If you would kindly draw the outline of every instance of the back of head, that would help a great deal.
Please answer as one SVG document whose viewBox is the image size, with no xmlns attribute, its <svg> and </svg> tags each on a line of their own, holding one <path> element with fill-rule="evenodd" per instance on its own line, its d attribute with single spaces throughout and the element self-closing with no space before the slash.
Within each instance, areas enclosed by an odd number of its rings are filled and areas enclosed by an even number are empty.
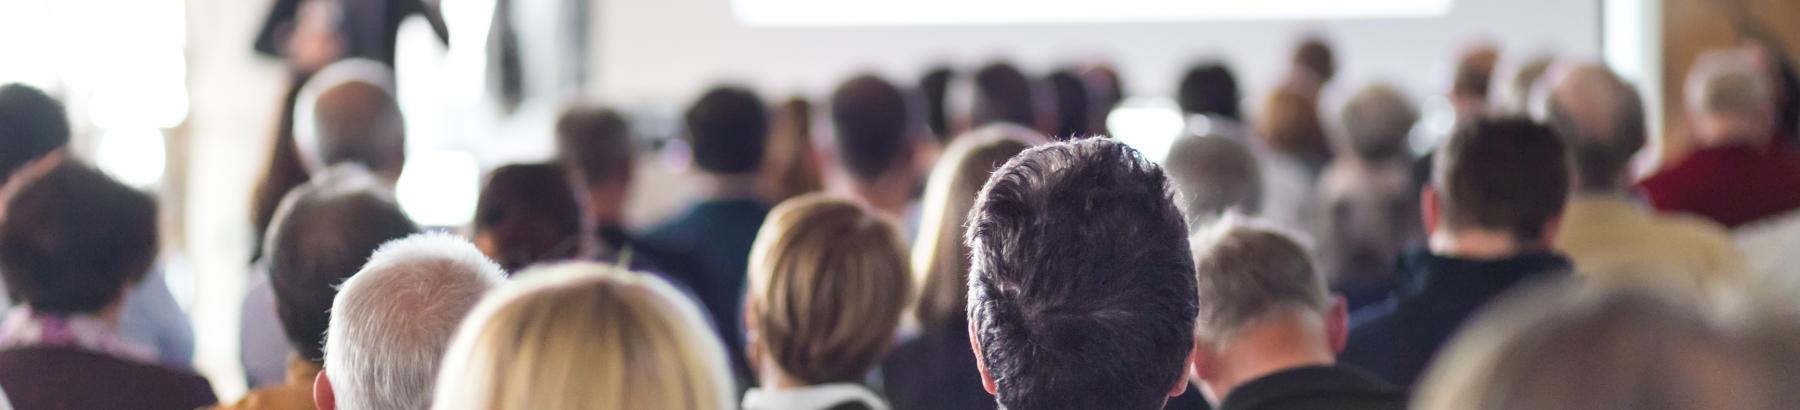
<svg viewBox="0 0 1800 410">
<path fill-rule="evenodd" d="M 609 183 L 629 183 L 633 161 L 633 155 L 631 131 L 625 117 L 612 109 L 590 106 L 576 106 L 563 111 L 556 124 L 556 144 L 559 160 L 583 188 L 590 188 Z"/>
<path fill-rule="evenodd" d="M 1190 136 L 1179 139 L 1173 144 L 1164 163 L 1170 180 L 1174 187 L 1177 203 L 1182 206 L 1189 228 L 1197 229 L 1233 210 L 1253 215 L 1261 212 L 1262 189 L 1261 174 L 1252 152 L 1244 144 L 1230 138 L 1215 136 Z"/>
<path fill-rule="evenodd" d="M 1757 144 L 1768 140 L 1774 131 L 1775 91 L 1768 76 L 1750 51 L 1738 49 L 1703 52 L 1691 66 L 1684 88 L 1686 108 L 1699 142 L 1706 146 L 1734 144 Z"/>
<path fill-rule="evenodd" d="M 1493 73 L 1499 57 L 1498 50 L 1492 46 L 1483 44 L 1475 47 L 1463 53 L 1456 66 L 1452 83 L 1451 96 L 1473 100 L 1486 101 L 1490 95 Z"/>
<path fill-rule="evenodd" d="M 71 315 L 94 314 L 122 299 L 123 290 L 143 278 L 158 253 L 158 233 L 155 201 L 148 195 L 134 190 L 83 164 L 66 161 L 27 185 L 11 199 L 7 209 L 7 222 L 0 225 L 0 273 L 12 298 L 39 313 Z"/>
<path fill-rule="evenodd" d="M 1065 69 L 1052 73 L 1046 79 L 1056 101 L 1056 129 L 1051 135 L 1053 139 L 1071 139 L 1093 135 L 1102 128 L 1090 123 L 1096 118 L 1093 114 L 1095 103 L 1093 94 L 1083 78 L 1074 69 Z"/>
<path fill-rule="evenodd" d="M 384 243 L 413 234 L 419 229 L 398 207 L 391 195 L 366 171 L 353 166 L 340 166 L 329 169 L 289 193 L 278 210 L 265 245 L 269 274 L 278 313 L 290 344 L 303 359 L 316 363 L 323 363 L 322 340 L 327 330 L 330 317 L 328 313 L 340 283 L 361 269 L 372 253 Z"/>
<path fill-rule="evenodd" d="M 795 96 L 781 103 L 773 116 L 773 127 L 765 153 L 761 173 L 765 193 L 772 201 L 776 202 L 823 189 L 823 179 L 815 151 L 813 127 L 813 105 L 806 98 Z"/>
<path fill-rule="evenodd" d="M 777 366 L 785 374 L 807 384 L 856 383 L 885 356 L 893 342 L 902 313 L 911 297 L 909 270 L 899 228 L 868 209 L 848 201 L 810 194 L 784 202 L 770 213 L 752 249 L 747 300 L 749 320 L 758 335 L 753 347 L 768 355 L 762 366 Z"/>
<path fill-rule="evenodd" d="M 1740 346 L 1701 314 L 1701 308 L 1647 289 L 1587 286 L 1560 282 L 1527 288 L 1497 302 L 1454 339 L 1428 374 L 1414 407 L 1427 410 L 1542 409 L 1765 409 L 1756 393 L 1750 365 Z"/>
<path fill-rule="evenodd" d="M 918 86 L 923 102 L 926 123 L 936 139 L 940 144 L 948 142 L 951 138 L 950 119 L 948 104 L 948 96 L 951 83 L 955 74 L 953 70 L 948 67 L 938 67 L 927 71 L 920 79 Z"/>
<path fill-rule="evenodd" d="M 567 264 L 536 269 L 484 298 L 457 333 L 445 357 L 436 390 L 435 408 L 449 410 L 604 409 L 648 409 L 655 408 L 713 410 L 732 409 L 735 392 L 723 351 L 698 308 L 667 283 L 656 277 L 593 264 Z"/>
<path fill-rule="evenodd" d="M 338 407 L 352 409 L 430 409 L 439 363 L 460 323 L 488 291 L 501 285 L 505 273 L 468 242 L 448 234 L 421 234 L 390 242 L 375 251 L 364 268 L 343 283 L 331 307 L 329 329 L 326 339 L 325 361 Z"/>
<path fill-rule="evenodd" d="M 1554 74 L 1546 101 L 1545 122 L 1562 137 L 1570 152 L 1578 187 L 1585 190 L 1611 190 L 1620 188 L 1625 182 L 1632 158 L 1646 144 L 1647 134 L 1643 105 L 1636 89 L 1601 66 L 1589 65 L 1574 67 Z"/>
<path fill-rule="evenodd" d="M 1332 49 L 1321 36 L 1308 36 L 1297 46 L 1292 57 L 1292 63 L 1296 66 L 1307 70 L 1309 74 L 1313 75 L 1320 84 L 1328 82 L 1336 75 L 1337 67 Z"/>
<path fill-rule="evenodd" d="M 1242 117 L 1240 105 L 1241 96 L 1235 76 L 1228 67 L 1221 63 L 1205 63 L 1192 68 L 1184 74 L 1178 86 L 1177 101 L 1182 111 L 1190 115 L 1211 115 L 1241 121 Z"/>
<path fill-rule="evenodd" d="M 1003 122 L 1035 129 L 1039 120 L 1039 98 L 1030 79 L 1015 66 L 1002 62 L 995 62 L 982 67 L 973 74 L 973 81 L 975 101 L 971 115 L 972 125 L 977 127 L 998 122 Z"/>
<path fill-rule="evenodd" d="M 1192 240 L 1196 260 L 1199 312 L 1195 335 L 1202 340 L 1218 343 L 1232 340 L 1240 330 L 1274 314 L 1290 310 L 1320 314 L 1328 312 L 1331 308 L 1324 279 L 1312 267 L 1308 253 L 1292 236 L 1270 229 L 1253 227 L 1234 220 L 1227 220 L 1201 231 Z"/>
<path fill-rule="evenodd" d="M 766 107 L 757 95 L 748 89 L 734 86 L 721 86 L 706 92 L 685 112 L 685 123 L 695 165 L 702 171 L 715 174 L 753 174 L 760 167 L 769 133 L 769 119 Z"/>
<path fill-rule="evenodd" d="M 1310 165 L 1321 166 L 1331 158 L 1332 150 L 1322 125 L 1315 100 L 1287 90 L 1280 90 L 1271 95 L 1266 103 L 1256 126 L 1257 132 L 1270 148 L 1298 159 Z"/>
<path fill-rule="evenodd" d="M 914 124 L 907 98 L 896 86 L 876 76 L 864 74 L 852 78 L 841 85 L 832 94 L 830 118 L 834 129 L 836 150 L 838 161 L 851 177 L 863 182 L 871 182 L 899 167 L 911 166 L 908 161 L 914 144 L 912 132 Z"/>
<path fill-rule="evenodd" d="M 1522 113 L 1527 112 L 1531 109 L 1533 92 L 1537 89 L 1539 84 L 1549 72 L 1555 62 L 1554 58 L 1550 56 L 1539 56 L 1530 60 L 1519 67 L 1508 86 L 1507 108 L 1514 112 Z"/>
<path fill-rule="evenodd" d="M 70 138 L 70 128 L 63 105 L 55 99 L 35 88 L 21 84 L 0 84 L 0 183 L 7 181 L 15 171 L 27 164 L 67 145 Z"/>
<path fill-rule="evenodd" d="M 1411 163 L 1340 161 L 1332 164 L 1321 174 L 1311 209 L 1317 266 L 1325 274 L 1333 288 L 1353 293 L 1386 288 L 1393 283 L 1398 256 L 1422 239 L 1420 196 Z"/>
<path fill-rule="evenodd" d="M 1029 147 L 1028 138 L 1036 138 L 1030 135 L 1015 135 L 1016 132 L 1029 132 L 1020 128 L 1002 125 L 985 127 L 953 141 L 939 160 L 926 187 L 920 227 L 912 255 L 912 263 L 917 282 L 921 284 L 919 297 L 914 310 L 919 322 L 929 329 L 944 329 L 961 332 L 966 317 L 969 251 L 962 239 L 968 215 L 981 189 L 995 169 Z"/>
<path fill-rule="evenodd" d="M 1408 161 L 1408 137 L 1419 116 L 1418 110 L 1399 90 L 1387 84 L 1378 83 L 1369 85 L 1356 93 L 1344 106 L 1341 113 L 1341 121 L 1345 132 L 1343 145 L 1352 154 L 1365 161 L 1382 161 L 1391 160 Z"/>
<path fill-rule="evenodd" d="M 397 179 L 404 166 L 405 158 L 405 126 L 402 114 L 393 93 L 393 74 L 390 68 L 378 62 L 352 59 L 328 66 L 310 79 L 301 89 L 295 111 L 294 136 L 303 161 L 314 173 L 331 166 L 345 163 L 358 164 L 387 179 Z"/>
<path fill-rule="evenodd" d="M 478 199 L 473 229 L 477 244 L 509 271 L 516 271 L 534 263 L 580 257 L 584 250 L 583 219 L 577 198 L 562 168 L 552 164 L 513 164 L 498 168 L 490 173 Z"/>
<path fill-rule="evenodd" d="M 997 383 L 999 403 L 1009 408 L 1050 409 L 1098 408 L 1141 409 L 1161 408 L 1170 390 L 1184 380 L 1183 363 L 1191 348 L 1196 305 L 1193 256 L 1185 240 L 1188 231 L 1161 170 L 1136 151 L 1114 140 L 1097 138 L 1041 146 L 1025 151 L 994 172 L 971 213 L 966 240 L 971 250 L 970 319 L 987 371 Z"/>
<path fill-rule="evenodd" d="M 1563 142 L 1549 129 L 1521 118 L 1483 118 L 1460 127 L 1439 150 L 1430 182 L 1437 193 L 1440 230 L 1485 229 L 1509 233 L 1519 241 L 1534 242 L 1542 238 L 1547 224 L 1560 217 L 1569 191 L 1569 169 Z"/>
</svg>

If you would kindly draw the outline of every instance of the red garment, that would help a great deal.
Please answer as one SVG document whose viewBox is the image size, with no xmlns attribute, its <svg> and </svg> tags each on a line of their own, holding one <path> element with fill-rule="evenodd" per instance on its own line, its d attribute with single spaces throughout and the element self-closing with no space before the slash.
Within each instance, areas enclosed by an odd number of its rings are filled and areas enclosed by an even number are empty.
<svg viewBox="0 0 1800 410">
<path fill-rule="evenodd" d="M 1646 199 L 1658 210 L 1690 213 L 1708 218 L 1732 229 L 1766 218 L 1800 208 L 1800 153 L 1787 143 L 1787 138 L 1776 138 L 1768 147 L 1761 149 L 1743 146 L 1708 148 L 1697 151 L 1674 167 L 1664 170 L 1640 183 L 1638 187 Z"/>
</svg>

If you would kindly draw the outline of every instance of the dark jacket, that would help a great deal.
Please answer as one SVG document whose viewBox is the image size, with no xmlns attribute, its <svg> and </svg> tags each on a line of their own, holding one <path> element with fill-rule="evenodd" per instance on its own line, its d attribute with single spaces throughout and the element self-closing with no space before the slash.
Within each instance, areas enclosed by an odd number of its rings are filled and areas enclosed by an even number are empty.
<svg viewBox="0 0 1800 410">
<path fill-rule="evenodd" d="M 722 337 L 727 341 L 728 354 L 739 380 L 748 381 L 750 376 L 743 352 L 742 307 L 750 251 L 757 233 L 771 208 L 758 201 L 746 199 L 714 199 L 698 203 L 684 214 L 653 230 L 643 237 L 643 243 L 660 252 L 690 260 L 660 260 L 656 262 L 691 266 L 693 270 L 685 272 L 666 272 L 693 289 L 711 318 L 716 318 Z"/>
<path fill-rule="evenodd" d="M 984 389 L 968 337 L 966 321 L 957 321 L 953 324 L 926 330 L 914 338 L 901 342 L 883 363 L 881 371 L 886 396 L 895 410 L 933 409 L 956 410 L 995 409 L 996 399 Z"/>
<path fill-rule="evenodd" d="M 4 389 L 14 408 L 23 410 L 134 409 L 156 410 L 160 409 L 187 410 L 216 404 L 217 400 L 209 383 L 203 378 L 193 374 L 156 365 L 130 361 L 73 347 L 22 347 L 0 351 L 0 388 Z"/>
<path fill-rule="evenodd" d="M 1436 353 L 1471 315 L 1496 297 L 1522 283 L 1566 274 L 1572 269 L 1569 260 L 1559 255 L 1547 252 L 1532 252 L 1498 260 L 1468 260 L 1436 256 L 1420 248 L 1401 258 L 1399 274 L 1400 286 L 1389 300 L 1355 313 L 1347 347 L 1340 355 L 1340 361 L 1367 370 L 1409 391 Z"/>
<path fill-rule="evenodd" d="M 1220 405 L 1220 410 L 1326 410 L 1398 410 L 1406 408 L 1406 397 L 1399 389 L 1369 373 L 1346 366 L 1314 366 L 1283 370 L 1248 382 L 1231 391 Z"/>
</svg>

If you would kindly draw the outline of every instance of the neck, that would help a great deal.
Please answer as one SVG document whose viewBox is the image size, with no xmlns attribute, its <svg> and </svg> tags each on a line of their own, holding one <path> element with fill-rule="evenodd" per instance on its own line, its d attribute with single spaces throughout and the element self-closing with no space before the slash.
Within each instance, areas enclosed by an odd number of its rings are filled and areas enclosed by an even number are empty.
<svg viewBox="0 0 1800 410">
<path fill-rule="evenodd" d="M 1431 252 L 1436 255 L 1482 260 L 1501 259 L 1521 252 L 1523 247 L 1519 240 L 1509 233 L 1483 229 L 1469 229 L 1451 230 L 1442 228 L 1430 236 L 1428 245 Z"/>
<path fill-rule="evenodd" d="M 762 387 L 768 390 L 789 390 L 807 387 L 812 385 L 788 374 L 777 366 L 772 365 L 764 366 L 758 379 L 762 382 Z"/>
<path fill-rule="evenodd" d="M 702 196 L 711 199 L 739 199 L 756 198 L 758 194 L 757 190 L 758 182 L 756 174 L 752 173 L 728 174 L 720 174 L 706 173 L 702 179 Z"/>
<path fill-rule="evenodd" d="M 871 207 L 880 212 L 894 218 L 900 218 L 904 216 L 910 201 L 910 195 L 903 190 L 888 187 L 883 184 L 873 184 L 855 183 L 852 188 L 855 197 L 860 198 Z"/>
<path fill-rule="evenodd" d="M 1280 371 L 1302 367 L 1332 365 L 1336 361 L 1321 317 L 1315 313 L 1306 313 L 1291 310 L 1263 320 L 1243 329 L 1231 341 L 1219 347 L 1212 376 L 1204 380 L 1214 399 L 1223 399 L 1239 386 Z"/>
</svg>

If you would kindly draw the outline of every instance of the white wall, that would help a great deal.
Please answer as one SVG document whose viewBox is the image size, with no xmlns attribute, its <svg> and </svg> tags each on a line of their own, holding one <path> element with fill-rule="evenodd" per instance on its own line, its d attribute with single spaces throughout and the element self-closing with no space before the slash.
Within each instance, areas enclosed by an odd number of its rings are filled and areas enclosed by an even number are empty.
<svg viewBox="0 0 1800 410">
<path fill-rule="evenodd" d="M 749 82 L 771 96 L 797 92 L 817 95 L 855 70 L 874 69 L 909 83 L 925 65 L 942 62 L 971 66 L 995 57 L 1013 58 L 1037 72 L 1065 62 L 1097 57 L 1111 60 L 1120 67 L 1131 92 L 1141 95 L 1168 95 L 1183 68 L 1200 58 L 1219 57 L 1232 62 L 1250 96 L 1258 96 L 1281 76 L 1290 45 L 1306 30 L 1328 34 L 1337 48 L 1344 78 L 1355 84 L 1371 77 L 1392 80 L 1416 95 L 1445 88 L 1455 52 L 1474 39 L 1490 39 L 1517 58 L 1548 52 L 1599 58 L 1601 26 L 1598 0 L 1457 0 L 1449 15 L 1441 18 L 1316 21 L 1255 21 L 846 27 L 748 27 L 735 20 L 728 0 L 597 0 L 594 92 L 615 103 L 641 107 L 677 107 L 717 80 Z"/>
</svg>

